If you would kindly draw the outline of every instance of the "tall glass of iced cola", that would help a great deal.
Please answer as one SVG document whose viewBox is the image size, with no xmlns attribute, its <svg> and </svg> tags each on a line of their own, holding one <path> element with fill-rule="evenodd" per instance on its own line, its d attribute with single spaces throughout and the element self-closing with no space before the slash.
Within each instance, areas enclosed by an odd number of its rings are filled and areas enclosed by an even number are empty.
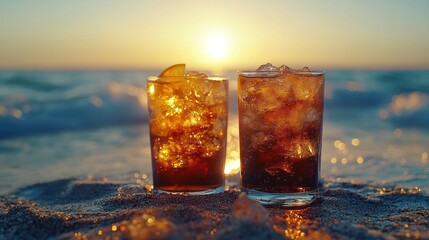
<svg viewBox="0 0 429 240">
<path fill-rule="evenodd" d="M 177 64 L 166 69 L 157 77 L 149 77 L 147 84 L 150 133 L 154 191 L 157 192 L 203 194 L 215 193 L 223 190 L 224 182 L 224 170 L 226 150 L 227 124 L 228 82 L 227 78 L 212 78 L 202 73 L 194 72 L 185 73 L 185 64 Z"/>
<path fill-rule="evenodd" d="M 283 65 L 278 68 L 266 63 L 255 71 L 248 71 L 238 72 L 239 129 L 241 166 L 241 182 L 243 190 L 248 196 L 266 205 L 274 205 L 288 207 L 305 206 L 310 204 L 319 198 L 319 187 L 324 99 L 324 72 L 310 71 L 307 67 L 300 70 L 293 70 Z"/>
</svg>

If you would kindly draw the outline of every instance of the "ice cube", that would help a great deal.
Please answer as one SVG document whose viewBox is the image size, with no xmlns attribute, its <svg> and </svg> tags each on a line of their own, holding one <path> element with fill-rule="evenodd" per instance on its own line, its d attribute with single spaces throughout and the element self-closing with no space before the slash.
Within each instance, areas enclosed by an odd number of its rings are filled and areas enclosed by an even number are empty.
<svg viewBox="0 0 429 240">
<path fill-rule="evenodd" d="M 293 162 L 291 161 L 285 161 L 273 165 L 265 169 L 265 171 L 269 174 L 273 176 L 277 176 L 278 175 L 282 173 L 280 172 L 285 172 L 289 174 L 291 174 L 294 172 L 292 166 Z"/>
<path fill-rule="evenodd" d="M 189 105 L 183 97 L 176 95 L 171 96 L 161 96 L 157 99 L 151 102 L 150 103 L 150 128 L 151 134 L 162 137 L 165 137 L 169 135 L 174 132 L 181 132 L 182 125 L 185 120 L 185 111 L 184 113 L 185 106 Z"/>
<path fill-rule="evenodd" d="M 162 137 L 166 137 L 177 131 L 176 126 L 175 128 L 174 122 L 171 121 L 171 116 L 170 118 L 163 116 L 158 116 L 160 117 L 152 118 L 150 120 L 150 131 L 153 136 Z"/>
<path fill-rule="evenodd" d="M 311 70 L 307 67 L 303 67 L 301 71 L 304 72 L 311 72 Z"/>
<path fill-rule="evenodd" d="M 223 135 L 227 133 L 223 131 L 226 129 L 227 123 L 227 118 L 226 113 L 227 115 L 226 111 L 224 115 L 220 115 L 215 118 L 214 117 L 211 122 L 211 126 L 212 132 L 216 135 L 214 136 L 220 137 L 225 136 Z"/>
<path fill-rule="evenodd" d="M 285 156 L 291 159 L 298 160 L 308 158 L 316 155 L 317 153 L 317 146 L 316 142 L 312 141 L 313 140 L 297 138 L 291 142 L 284 144 L 283 153 Z"/>
<path fill-rule="evenodd" d="M 176 169 L 180 168 L 184 168 L 188 166 L 189 162 L 186 158 L 186 156 L 182 154 L 184 151 L 181 139 L 172 139 L 174 138 L 162 139 L 159 138 L 154 141 L 153 145 L 153 149 L 154 157 L 160 166 L 166 168 L 172 168 Z"/>
<path fill-rule="evenodd" d="M 221 148 L 221 144 L 219 140 L 219 139 L 209 136 L 204 139 L 204 152 L 203 156 L 206 157 L 213 157 Z"/>
<path fill-rule="evenodd" d="M 195 71 L 192 71 L 188 72 L 185 76 L 185 78 L 195 78 L 204 79 L 208 77 L 208 75 L 206 75 L 206 74 Z"/>
<path fill-rule="evenodd" d="M 200 111 L 189 111 L 186 115 L 185 119 L 183 123 L 183 127 L 188 128 L 192 127 L 197 126 L 200 124 L 201 120 L 201 116 L 199 112 Z"/>
<path fill-rule="evenodd" d="M 282 73 L 288 72 L 292 70 L 287 66 L 285 65 L 283 65 L 279 67 L 279 71 Z"/>
<path fill-rule="evenodd" d="M 303 119 L 307 122 L 312 122 L 316 121 L 321 118 L 320 114 L 322 114 L 315 109 L 316 108 L 310 107 L 306 110 L 305 119 Z"/>
<path fill-rule="evenodd" d="M 255 78 L 248 78 L 245 80 L 239 81 L 240 87 L 238 92 L 238 96 L 240 101 L 244 101 L 248 102 L 250 101 L 248 98 L 252 99 L 255 94 L 254 93 L 259 82 L 259 79 Z"/>
<path fill-rule="evenodd" d="M 154 104 L 158 103 L 159 101 L 160 103 L 159 98 L 164 98 L 169 96 L 173 96 L 175 93 L 174 85 L 172 84 L 170 85 L 166 84 L 162 84 L 159 82 L 149 82 L 148 85 L 148 95 L 151 102 L 152 100 Z"/>
<path fill-rule="evenodd" d="M 170 128 L 169 127 L 166 123 L 165 121 L 160 120 L 160 118 L 158 117 L 156 118 L 151 118 L 150 121 L 150 131 L 153 136 L 158 136 L 163 137 L 168 136 Z"/>
<path fill-rule="evenodd" d="M 211 80 L 205 80 L 203 84 L 208 85 L 210 86 L 210 90 L 208 94 L 205 98 L 205 105 L 210 106 L 222 104 L 224 104 L 226 101 L 228 93 L 227 90 L 228 89 L 227 84 L 229 84 L 225 81 Z"/>
<path fill-rule="evenodd" d="M 265 152 L 271 149 L 274 144 L 276 140 L 275 137 L 268 132 L 269 133 L 263 132 L 255 132 L 251 137 L 251 142 L 253 149 L 263 152 Z"/>
<path fill-rule="evenodd" d="M 277 126 L 274 128 L 280 132 L 299 132 L 304 128 L 304 123 L 306 104 L 299 102 L 291 102 L 286 105 L 280 108 L 276 109 L 272 111 L 268 111 L 263 114 L 263 121 L 269 125 Z"/>
<path fill-rule="evenodd" d="M 268 63 L 263 65 L 262 65 L 255 71 L 278 71 L 279 69 L 271 64 L 272 63 Z"/>
<path fill-rule="evenodd" d="M 219 80 L 211 80 L 204 78 L 189 78 L 188 81 L 187 91 L 188 93 L 186 97 L 189 100 L 204 106 L 212 106 L 217 104 L 221 104 L 225 102 L 227 97 L 227 82 Z"/>
<path fill-rule="evenodd" d="M 281 97 L 274 93 L 273 89 L 272 84 L 261 84 L 258 88 L 256 92 L 258 94 L 258 98 L 256 102 L 255 110 L 259 112 L 263 112 L 280 107 L 282 103 L 281 98 Z"/>
<path fill-rule="evenodd" d="M 258 92 L 260 92 L 260 98 L 258 102 L 259 106 L 258 107 L 258 111 L 262 111 L 264 112 L 268 110 L 271 110 L 276 109 L 282 106 L 284 102 L 284 99 L 287 98 L 287 97 L 289 90 L 288 88 L 284 87 L 282 83 L 278 81 L 271 81 L 270 84 L 265 84 L 265 86 L 261 86 Z"/>
<path fill-rule="evenodd" d="M 276 144 L 273 149 L 277 152 L 277 157 L 284 160 L 271 165 L 264 170 L 272 176 L 276 176 L 284 172 L 288 174 L 293 174 L 294 172 L 293 165 L 298 162 L 302 160 L 307 159 L 316 155 L 317 153 L 317 147 L 316 143 L 310 140 L 302 139 L 298 139 L 291 141 L 285 140 Z"/>
<path fill-rule="evenodd" d="M 322 101 L 324 99 L 318 99 L 323 89 L 322 90 L 323 84 L 323 76 L 321 75 L 299 74 L 294 74 L 290 76 L 289 76 L 292 83 L 293 92 L 295 97 L 300 100 Z"/>
<path fill-rule="evenodd" d="M 257 201 L 249 199 L 243 192 L 235 201 L 233 204 L 232 211 L 233 217 L 237 220 L 241 220 L 253 222 L 253 223 L 264 224 L 268 221 L 268 213 L 266 209 L 260 204 Z"/>
<path fill-rule="evenodd" d="M 244 131 L 254 131 L 259 130 L 266 127 L 267 126 L 260 121 L 262 120 L 259 120 L 259 115 L 255 112 L 251 110 L 249 110 L 245 109 L 247 110 L 242 110 L 243 114 L 243 116 L 241 119 L 240 124 L 243 129 L 247 129 Z"/>
<path fill-rule="evenodd" d="M 294 139 L 285 138 L 280 140 L 273 146 L 273 151 L 277 152 L 277 155 L 284 159 L 292 160 L 298 160 L 314 156 L 318 153 L 318 143 L 312 140 L 298 137 Z"/>
<path fill-rule="evenodd" d="M 244 92 L 239 93 L 239 100 L 243 107 L 248 109 L 252 107 L 258 100 L 258 95 L 255 91 L 253 87 L 252 89 L 248 89 L 248 91 L 246 92 L 242 91 Z"/>
<path fill-rule="evenodd" d="M 314 156 L 316 153 L 316 144 L 309 140 L 298 139 L 294 145 L 294 149 L 295 157 L 299 158 L 297 159 L 302 159 Z"/>
</svg>

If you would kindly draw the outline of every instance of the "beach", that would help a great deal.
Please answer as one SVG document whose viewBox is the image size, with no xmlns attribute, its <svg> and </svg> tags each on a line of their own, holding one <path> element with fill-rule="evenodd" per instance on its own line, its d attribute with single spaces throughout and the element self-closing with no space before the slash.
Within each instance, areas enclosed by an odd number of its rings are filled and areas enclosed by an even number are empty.
<svg viewBox="0 0 429 240">
<path fill-rule="evenodd" d="M 326 183 L 322 193 L 322 199 L 309 207 L 300 209 L 265 208 L 258 203 L 246 197 L 236 189 L 230 189 L 224 193 L 202 196 L 160 194 L 156 195 L 150 194 L 143 186 L 135 184 L 122 185 L 103 180 L 90 180 L 66 179 L 24 188 L 14 193 L 14 197 L 2 197 L 0 203 L 0 233 L 3 239 L 189 239 L 402 239 L 406 238 L 417 239 L 427 239 L 429 223 L 429 197 L 414 189 L 388 189 L 378 186 L 370 186 L 347 183 Z"/>
<path fill-rule="evenodd" d="M 427 86 L 429 71 L 335 70 L 326 72 L 325 105 L 321 178 L 323 182 L 320 201 L 309 207 L 300 209 L 265 208 L 241 195 L 239 180 L 239 159 L 235 72 L 225 73 L 230 79 L 228 145 L 225 172 L 225 192 L 207 196 L 157 195 L 151 193 L 152 184 L 151 161 L 148 132 L 145 82 L 146 76 L 156 74 L 159 70 L 149 71 L 0 71 L 0 205 L 0 239 L 405 239 L 428 239 L 429 220 L 429 131 L 429 90 Z"/>
</svg>

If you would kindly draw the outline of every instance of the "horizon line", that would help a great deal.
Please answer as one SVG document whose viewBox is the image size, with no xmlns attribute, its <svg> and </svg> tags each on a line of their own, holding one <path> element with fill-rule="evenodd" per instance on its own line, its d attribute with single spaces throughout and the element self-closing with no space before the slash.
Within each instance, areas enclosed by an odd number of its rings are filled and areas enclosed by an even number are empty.
<svg viewBox="0 0 429 240">
<path fill-rule="evenodd" d="M 105 67 L 0 67 L 0 71 L 157 71 L 162 70 L 166 67 L 111 67 L 107 66 Z M 420 71 L 429 70 L 429 67 L 405 67 L 401 68 L 397 67 L 333 67 L 335 66 L 326 67 L 314 66 L 309 69 L 320 70 L 351 70 L 382 71 L 390 70 L 393 71 L 403 71 L 407 70 L 412 71 Z M 221 71 L 227 72 L 236 71 L 242 71 L 253 70 L 249 67 L 242 68 L 235 69 L 231 68 L 225 68 Z M 204 67 L 202 68 L 198 68 L 202 71 L 214 71 L 208 69 L 211 67 Z"/>
</svg>

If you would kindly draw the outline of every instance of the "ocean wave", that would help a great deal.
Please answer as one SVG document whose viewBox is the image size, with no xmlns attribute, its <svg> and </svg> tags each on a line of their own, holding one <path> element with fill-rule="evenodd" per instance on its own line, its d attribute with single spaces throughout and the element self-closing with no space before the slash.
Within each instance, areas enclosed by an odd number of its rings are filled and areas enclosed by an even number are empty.
<svg viewBox="0 0 429 240">
<path fill-rule="evenodd" d="M 408 93 L 403 93 L 393 96 L 390 103 L 383 111 L 382 117 L 395 127 L 402 128 L 420 128 L 428 131 L 429 121 L 429 95 L 418 91 Z"/>
<path fill-rule="evenodd" d="M 325 99 L 325 106 L 329 108 L 336 109 L 342 109 L 346 108 L 347 109 L 351 108 L 355 109 L 374 108 L 382 106 L 389 102 L 389 97 L 381 92 L 377 91 L 356 91 L 345 89 L 335 89 L 330 97 Z"/>
<path fill-rule="evenodd" d="M 15 75 L 9 78 L 3 79 L 3 83 L 4 85 L 20 87 L 42 92 L 46 92 L 64 90 L 68 88 L 68 86 L 50 83 L 51 82 L 42 81 L 38 79 L 34 79 L 33 77 L 29 77 L 20 75 Z"/>
<path fill-rule="evenodd" d="M 428 128 L 429 124 L 429 109 L 422 109 L 409 113 L 398 115 L 394 115 L 388 118 L 388 122 L 394 126 L 398 128 L 418 128 L 424 130 L 429 130 Z"/>
<path fill-rule="evenodd" d="M 38 71 L 34 72 L 18 71 L 0 71 L 0 139 L 22 136 L 73 130 L 97 128 L 105 126 L 147 122 L 145 83 L 144 79 L 149 72 L 111 71 Z M 327 73 L 325 96 L 325 121 L 332 121 L 336 123 L 348 125 L 352 124 L 361 126 L 367 121 L 366 127 L 370 127 L 375 124 L 383 124 L 383 120 L 395 127 L 406 127 L 426 129 L 429 124 L 429 108 L 427 102 L 418 108 L 411 106 L 417 98 L 423 96 L 426 100 L 429 92 L 425 87 L 428 71 L 405 72 L 385 71 L 332 71 Z M 237 112 L 237 98 L 236 83 L 233 79 L 230 83 L 229 110 L 232 114 Z M 394 100 L 397 104 L 406 101 L 411 108 L 399 110 L 393 107 Z"/>
<path fill-rule="evenodd" d="M 141 87 L 111 82 L 98 91 L 89 95 L 83 95 L 76 97 L 58 100 L 52 99 L 39 102 L 16 96 L 12 97 L 0 102 L 0 139 L 28 135 L 57 132 L 59 131 L 95 128 L 112 125 L 130 124 L 147 122 L 147 115 L 145 89 Z"/>
</svg>

